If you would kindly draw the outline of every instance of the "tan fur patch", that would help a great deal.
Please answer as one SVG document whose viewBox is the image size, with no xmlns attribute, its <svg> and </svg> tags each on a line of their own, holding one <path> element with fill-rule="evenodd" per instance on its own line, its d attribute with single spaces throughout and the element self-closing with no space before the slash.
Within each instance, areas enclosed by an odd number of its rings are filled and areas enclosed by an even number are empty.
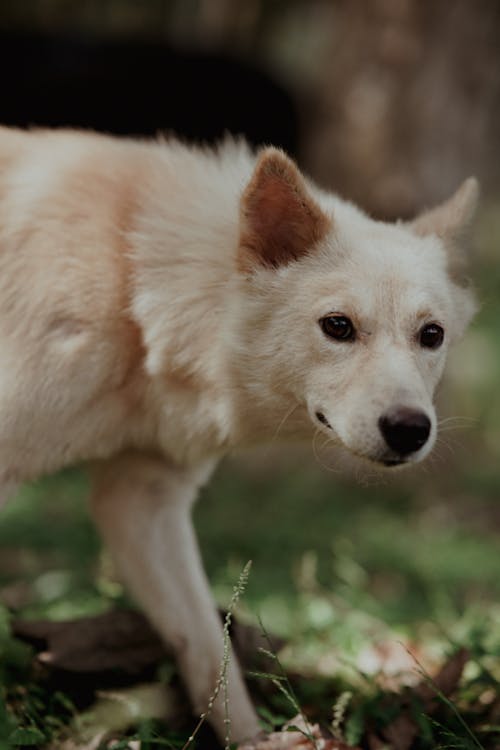
<svg viewBox="0 0 500 750">
<path fill-rule="evenodd" d="M 140 166 L 126 161 L 119 163 L 117 159 L 107 174 L 103 174 L 101 153 L 90 155 L 79 169 L 70 173 L 66 181 L 67 194 L 72 196 L 72 204 L 77 205 L 82 217 L 76 216 L 74 220 L 88 222 L 89 215 L 93 216 L 93 224 L 99 228 L 101 238 L 109 247 L 116 272 L 113 281 L 114 304 L 109 311 L 109 323 L 115 330 L 115 338 L 120 355 L 119 380 L 115 387 L 117 391 L 122 391 L 125 398 L 132 405 L 139 401 L 139 394 L 132 392 L 142 387 L 140 382 L 145 356 L 145 349 L 140 328 L 131 316 L 131 303 L 133 291 L 133 270 L 127 237 L 138 206 L 137 186 L 141 176 Z M 99 258 L 95 259 L 95 268 L 99 267 Z"/>
</svg>

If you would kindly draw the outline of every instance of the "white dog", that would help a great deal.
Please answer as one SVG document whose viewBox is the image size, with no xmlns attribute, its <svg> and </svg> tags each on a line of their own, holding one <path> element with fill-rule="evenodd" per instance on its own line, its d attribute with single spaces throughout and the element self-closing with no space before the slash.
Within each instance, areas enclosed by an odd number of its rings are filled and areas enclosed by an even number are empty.
<svg viewBox="0 0 500 750">
<path fill-rule="evenodd" d="M 215 151 L 188 148 L 176 142 L 120 140 L 88 133 L 0 130 L 0 484 L 5 497 L 20 483 L 78 462 L 88 462 L 94 477 L 92 513 L 129 587 L 163 637 L 173 646 L 196 712 L 205 711 L 219 673 L 223 649 L 221 626 L 204 574 L 190 520 L 191 507 L 201 483 L 206 482 L 219 458 L 233 448 L 270 439 L 282 422 L 281 436 L 308 439 L 318 428 L 351 453 L 383 467 L 417 462 L 428 454 L 437 438 L 433 394 L 444 365 L 448 346 L 462 334 L 474 311 L 473 297 L 465 282 L 465 254 L 457 241 L 473 215 L 478 191 L 476 180 L 468 178 L 450 200 L 406 225 L 373 221 L 360 210 L 306 181 L 290 158 L 272 147 L 253 155 L 244 144 L 230 141 Z M 232 659 L 228 677 L 232 734 L 235 741 L 255 735 L 260 728 L 237 665 Z M 221 737 L 224 733 L 224 706 L 219 696 L 210 719 Z"/>
</svg>

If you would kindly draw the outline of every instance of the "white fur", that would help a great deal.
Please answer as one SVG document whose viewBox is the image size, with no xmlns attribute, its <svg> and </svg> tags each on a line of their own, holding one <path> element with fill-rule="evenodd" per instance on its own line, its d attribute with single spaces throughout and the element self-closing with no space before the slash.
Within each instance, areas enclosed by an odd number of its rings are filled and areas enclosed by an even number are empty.
<svg viewBox="0 0 500 750">
<path fill-rule="evenodd" d="M 244 143 L 229 141 L 217 151 L 191 149 L 174 142 L 121 141 L 91 134 L 0 130 L 0 471 L 2 495 L 17 483 L 80 461 L 91 462 L 95 479 L 92 510 L 128 584 L 162 635 L 174 645 L 196 710 L 203 711 L 215 686 L 222 653 L 221 627 L 211 600 L 188 517 L 199 485 L 207 479 L 220 456 L 231 449 L 272 438 L 281 423 L 283 437 L 309 438 L 318 427 L 353 454 L 379 464 L 388 453 L 377 420 L 395 405 L 424 411 L 432 421 L 431 438 L 407 460 L 418 461 L 430 451 L 437 435 L 433 395 L 443 369 L 448 346 L 461 335 L 475 308 L 470 291 L 452 279 L 455 235 L 471 212 L 477 188 L 470 181 L 458 196 L 414 225 L 392 225 L 373 221 L 356 208 L 302 180 L 294 165 L 277 152 L 265 152 L 259 162 Z M 289 191 L 295 228 L 316 220 L 329 229 L 297 259 L 272 267 L 256 260 L 252 269 L 241 266 L 242 220 L 251 179 L 265 193 L 270 178 L 279 198 Z M 232 724 L 235 740 L 256 734 L 259 725 L 234 661 L 229 676 Z M 351 317 L 357 328 L 356 340 L 348 344 L 326 338 L 317 321 L 334 311 Z M 436 351 L 421 348 L 417 331 L 427 322 L 438 322 L 445 330 L 445 343 Z M 224 732 L 224 711 L 219 697 L 211 720 L 221 736 Z M 317 412 L 322 412 L 331 427 L 318 423 Z M 289 244 L 298 244 L 292 227 Z"/>
</svg>

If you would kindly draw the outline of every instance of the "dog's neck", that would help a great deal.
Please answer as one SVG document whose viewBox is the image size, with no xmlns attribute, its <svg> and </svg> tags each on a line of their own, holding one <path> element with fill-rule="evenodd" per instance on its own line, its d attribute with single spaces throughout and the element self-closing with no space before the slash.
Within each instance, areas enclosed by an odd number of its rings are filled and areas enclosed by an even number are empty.
<svg viewBox="0 0 500 750">
<path fill-rule="evenodd" d="M 262 361 L 249 363 L 239 356 L 244 342 L 239 335 L 239 317 L 243 312 L 240 286 L 243 282 L 237 261 L 240 234 L 239 205 L 241 189 L 252 170 L 252 158 L 247 154 L 241 157 L 240 171 L 224 175 L 223 164 L 218 166 L 220 178 L 211 185 L 212 193 L 218 193 L 218 201 L 206 201 L 203 185 L 185 195 L 180 181 L 177 194 L 166 195 L 171 174 L 156 167 L 146 188 L 147 199 L 129 234 L 132 263 L 136 260 L 131 305 L 132 315 L 141 328 L 145 352 L 144 368 L 152 384 L 153 402 L 158 414 L 158 424 L 155 428 L 161 443 L 180 460 L 196 461 L 200 456 L 225 453 L 233 448 L 272 439 L 278 433 L 280 437 L 293 436 L 304 432 L 305 410 L 287 394 L 274 392 L 271 384 L 262 383 Z M 182 225 L 182 232 L 175 233 L 176 220 Z M 186 212 L 191 216 L 186 225 Z"/>
<path fill-rule="evenodd" d="M 133 219 L 128 235 L 133 280 L 130 306 L 132 315 L 141 330 L 145 354 L 143 367 L 151 384 L 149 410 L 156 409 L 155 430 L 161 444 L 178 460 L 194 461 L 211 453 L 220 455 L 238 445 L 262 439 L 263 434 L 271 434 L 283 416 L 271 414 L 271 409 L 251 395 L 251 374 L 240 369 L 235 351 L 234 327 L 238 305 L 236 288 L 240 281 L 237 260 L 240 229 L 239 220 L 239 204 L 241 192 L 253 168 L 253 157 L 244 149 L 239 155 L 238 167 L 210 156 L 202 167 L 195 160 L 193 168 L 202 170 L 198 179 L 189 181 L 189 191 L 185 191 L 181 174 L 177 176 L 176 192 L 172 192 L 172 163 L 157 161 L 141 187 L 140 211 Z"/>
</svg>

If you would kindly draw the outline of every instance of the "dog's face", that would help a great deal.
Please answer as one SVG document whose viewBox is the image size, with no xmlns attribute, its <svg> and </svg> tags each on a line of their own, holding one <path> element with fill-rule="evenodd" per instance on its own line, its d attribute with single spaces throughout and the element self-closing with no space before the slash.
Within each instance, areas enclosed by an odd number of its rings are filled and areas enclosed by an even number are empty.
<svg viewBox="0 0 500 750">
<path fill-rule="evenodd" d="M 408 225 L 373 222 L 350 205 L 319 194 L 314 198 L 292 163 L 276 150 L 264 153 L 242 201 L 243 226 L 240 260 L 245 280 L 246 305 L 243 334 L 247 366 L 256 384 L 266 382 L 270 399 L 275 398 L 281 409 L 297 404 L 307 410 L 311 426 L 322 431 L 353 454 L 388 467 L 419 461 L 431 451 L 438 431 L 433 396 L 443 370 L 449 344 L 460 336 L 475 310 L 471 292 L 459 281 L 464 259 L 455 241 L 462 227 L 470 220 L 477 198 L 477 184 L 471 179 L 445 204 Z"/>
</svg>

